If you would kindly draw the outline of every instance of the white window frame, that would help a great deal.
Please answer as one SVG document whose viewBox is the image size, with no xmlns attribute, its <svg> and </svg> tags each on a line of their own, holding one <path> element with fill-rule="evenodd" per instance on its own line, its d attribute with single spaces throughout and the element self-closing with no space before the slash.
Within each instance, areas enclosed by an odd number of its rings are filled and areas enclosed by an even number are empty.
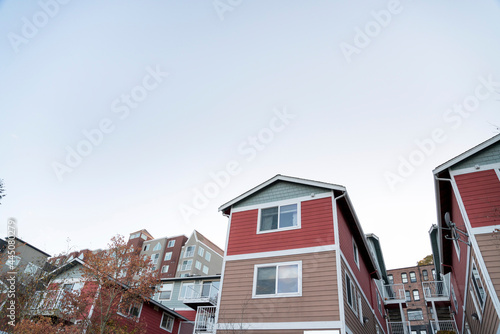
<svg viewBox="0 0 500 334">
<path fill-rule="evenodd" d="M 153 251 L 157 251 L 161 250 L 161 244 L 162 243 L 158 242 L 153 249 Z"/>
<path fill-rule="evenodd" d="M 159 253 L 153 253 L 155 254 L 151 254 L 151 260 L 152 264 L 155 264 L 155 266 L 158 262 L 159 257 Z"/>
<path fill-rule="evenodd" d="M 418 289 L 413 289 L 412 292 L 412 296 L 414 301 L 419 301 L 420 299 L 420 293 Z M 418 299 L 416 298 L 417 296 L 418 298 Z M 416 296 L 415 294 L 416 291 Z"/>
<path fill-rule="evenodd" d="M 181 267 L 180 271 L 186 271 L 191 270 L 192 266 L 192 264 L 193 260 L 191 259 L 187 260 L 185 260 L 181 263 Z M 186 266 L 185 264 L 186 262 Z"/>
<path fill-rule="evenodd" d="M 401 281 L 403 284 L 407 284 L 408 282 L 408 274 L 406 272 L 402 272 L 401 275 Z M 403 274 L 404 274 L 406 278 L 404 279 L 403 280 Z M 407 281 L 405 282 L 404 280 L 405 280 Z"/>
<path fill-rule="evenodd" d="M 147 245 L 144 245 L 143 251 L 148 251 L 150 247 L 150 244 L 145 244 Z"/>
<path fill-rule="evenodd" d="M 200 261 L 196 260 L 195 263 L 195 268 L 199 270 L 201 270 L 202 266 L 202 263 Z"/>
<path fill-rule="evenodd" d="M 353 253 L 354 261 L 359 270 L 360 267 L 359 260 L 359 250 L 357 245 L 353 237 L 352 239 L 353 249 Z"/>
<path fill-rule="evenodd" d="M 41 270 L 41 268 L 34 264 L 30 262 L 29 262 L 25 268 L 24 273 L 31 275 L 37 274 L 38 270 Z"/>
<path fill-rule="evenodd" d="M 484 309 L 486 302 L 486 289 L 485 289 L 481 273 L 480 273 L 477 265 L 476 264 L 475 259 L 472 264 L 471 273 L 471 284 L 472 290 L 479 305 L 481 310 L 481 314 Z M 483 296 L 481 296 L 482 302 L 481 301 L 478 296 L 479 292 L 478 290 L 477 283 L 474 277 L 474 269 L 477 271 L 478 277 L 481 284 L 481 287 L 483 291 Z"/>
<path fill-rule="evenodd" d="M 172 256 L 172 252 L 166 252 L 164 257 L 164 261 L 168 261 L 171 260 Z"/>
<path fill-rule="evenodd" d="M 167 248 L 170 248 L 175 246 L 175 240 L 170 240 L 169 242 L 168 240 Z"/>
<path fill-rule="evenodd" d="M 161 269 L 161 273 L 167 273 L 169 269 L 169 265 L 163 265 Z"/>
<path fill-rule="evenodd" d="M 428 270 L 424 269 L 423 271 L 422 269 L 422 273 L 423 279 L 424 281 L 428 281 L 429 279 L 429 277 Z"/>
<path fill-rule="evenodd" d="M 163 312 L 161 321 L 160 322 L 160 328 L 168 332 L 172 333 L 173 328 L 175 323 L 175 319 L 174 317 L 170 315 L 165 312 Z M 165 317 L 167 317 L 172 320 L 170 328 L 162 326 L 163 322 L 163 321 Z"/>
<path fill-rule="evenodd" d="M 136 232 L 138 233 L 135 233 L 131 235 L 130 234 L 129 240 L 132 239 L 134 239 L 140 237 L 141 233 L 140 232 Z"/>
<path fill-rule="evenodd" d="M 417 278 L 416 273 L 415 271 L 411 271 L 410 273 L 409 271 L 409 275 L 410 283 L 415 283 L 417 282 Z M 412 278 L 412 273 L 414 277 L 414 279 L 412 279 Z"/>
<path fill-rule="evenodd" d="M 258 213 L 257 235 L 258 234 L 272 233 L 289 230 L 301 229 L 301 202 L 297 202 L 296 200 L 288 201 L 283 201 L 272 203 L 268 203 L 265 207 L 259 208 Z M 280 217 L 280 208 L 284 206 L 290 205 L 295 204 L 297 205 L 297 225 L 288 227 L 281 228 L 279 227 Z M 262 210 L 273 208 L 274 207 L 278 207 L 278 225 L 277 229 L 261 231 L 261 224 Z"/>
<path fill-rule="evenodd" d="M 196 247 L 195 245 L 189 245 L 191 246 L 186 246 L 186 248 L 184 254 L 184 258 L 189 258 L 193 257 L 195 253 Z"/>
<path fill-rule="evenodd" d="M 167 301 L 172 299 L 172 296 L 174 288 L 174 284 L 172 283 L 163 283 L 165 284 L 161 284 L 158 290 L 158 300 L 161 301 Z M 164 298 L 161 298 L 161 292 L 164 291 L 170 291 L 170 296 L 168 299 Z M 170 290 L 168 289 L 161 290 L 165 287 L 169 287 L 170 285 Z"/>
<path fill-rule="evenodd" d="M 204 256 L 204 253 L 205 251 L 203 247 L 199 246 L 198 249 L 198 255 L 202 257 Z"/>
<path fill-rule="evenodd" d="M 209 270 L 209 267 L 205 265 L 203 265 L 203 267 L 202 271 L 204 274 L 208 274 Z"/>
<path fill-rule="evenodd" d="M 135 302 L 133 303 L 131 303 L 127 311 L 127 314 L 125 314 L 119 311 L 117 311 L 117 314 L 130 319 L 136 319 L 136 321 L 139 321 L 142 311 L 143 303 Z M 140 304 L 140 305 L 137 317 L 130 315 L 130 311 L 134 304 Z M 121 304 L 122 300 L 122 298 L 124 297 L 120 298 L 119 306 Z M 120 308 L 118 305 L 118 309 L 120 309 Z"/>
<path fill-rule="evenodd" d="M 298 297 L 302 296 L 302 261 L 293 261 L 291 262 L 286 262 L 270 263 L 260 264 L 254 265 L 254 272 L 252 294 L 252 298 L 258 299 L 261 298 L 275 298 L 294 297 Z M 276 274 L 276 279 L 275 283 L 276 287 L 274 294 L 258 295 L 256 294 L 257 284 L 257 276 L 259 268 L 272 267 L 276 267 L 276 273 L 280 266 L 288 266 L 291 265 L 297 265 L 298 269 L 298 274 L 297 283 L 298 291 L 293 293 L 278 293 L 277 285 L 278 283 L 278 278 Z"/>
<path fill-rule="evenodd" d="M 211 259 L 211 253 L 207 251 L 205 253 L 205 258 L 209 263 Z"/>
<path fill-rule="evenodd" d="M 346 272 L 345 274 L 346 290 L 346 301 L 349 306 L 353 312 L 357 315 L 358 315 L 358 309 L 357 311 L 358 306 L 357 301 L 357 293 L 356 286 L 353 279 L 352 279 L 350 275 Z M 349 298 L 348 297 L 350 293 L 351 298 L 351 302 L 349 302 Z"/>
<path fill-rule="evenodd" d="M 420 321 L 424 320 L 424 317 L 423 310 L 420 308 L 416 309 L 411 309 L 407 310 L 407 313 L 408 321 Z M 422 316 L 416 320 L 414 316 L 412 318 L 414 319 L 410 319 L 410 315 L 408 313 L 410 312 L 419 314 Z"/>
</svg>

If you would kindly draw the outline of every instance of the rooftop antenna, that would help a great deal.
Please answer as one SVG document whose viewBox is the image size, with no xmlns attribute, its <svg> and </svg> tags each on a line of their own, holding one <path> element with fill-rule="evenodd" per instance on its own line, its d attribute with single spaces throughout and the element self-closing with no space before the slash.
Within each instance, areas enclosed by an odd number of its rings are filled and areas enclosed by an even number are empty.
<svg viewBox="0 0 500 334">
<path fill-rule="evenodd" d="M 446 212 L 444 216 L 444 220 L 447 227 L 448 228 L 442 227 L 442 229 L 446 230 L 450 230 L 452 235 L 451 237 L 446 235 L 443 237 L 448 240 L 452 240 L 461 242 L 467 245 L 468 246 L 470 246 L 470 242 L 467 241 L 462 239 L 461 236 L 462 235 L 468 238 L 469 236 L 467 233 L 461 230 L 457 227 L 456 228 L 456 224 L 451 221 L 450 213 Z"/>
</svg>

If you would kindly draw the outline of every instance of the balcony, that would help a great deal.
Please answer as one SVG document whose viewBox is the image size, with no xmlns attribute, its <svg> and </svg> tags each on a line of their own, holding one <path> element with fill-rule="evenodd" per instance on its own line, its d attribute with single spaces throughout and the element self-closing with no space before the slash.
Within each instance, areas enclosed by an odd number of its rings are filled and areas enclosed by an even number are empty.
<svg viewBox="0 0 500 334">
<path fill-rule="evenodd" d="M 422 283 L 425 300 L 429 302 L 434 301 L 449 301 L 449 290 L 445 281 L 430 281 L 428 282 L 424 282 Z"/>
<path fill-rule="evenodd" d="M 203 306 L 198 308 L 195 323 L 194 334 L 201 333 L 216 333 L 216 328 L 215 317 L 217 308 L 214 306 Z"/>
<path fill-rule="evenodd" d="M 61 308 L 65 294 L 64 295 L 65 290 L 50 290 L 46 291 L 37 291 L 34 296 L 33 301 L 30 308 L 30 315 L 54 316 L 59 317 L 61 314 Z"/>
<path fill-rule="evenodd" d="M 454 331 L 455 333 L 459 333 L 458 330 L 455 320 L 442 320 L 438 321 L 430 321 L 430 323 L 432 331 L 431 333 L 435 334 L 439 331 Z"/>
<path fill-rule="evenodd" d="M 389 328 L 389 334 L 409 334 L 411 333 L 410 322 L 406 321 L 404 322 L 388 322 Z"/>
<path fill-rule="evenodd" d="M 216 284 L 212 283 L 195 284 L 187 287 L 185 295 L 183 299 L 183 303 L 192 308 L 196 309 L 201 306 L 216 306 L 219 292 L 218 285 L 217 281 Z"/>
<path fill-rule="evenodd" d="M 383 297 L 385 305 L 386 304 L 398 303 L 402 303 L 405 302 L 405 293 L 404 284 L 391 284 L 387 285 L 383 285 L 382 292 L 381 290 Z"/>
</svg>

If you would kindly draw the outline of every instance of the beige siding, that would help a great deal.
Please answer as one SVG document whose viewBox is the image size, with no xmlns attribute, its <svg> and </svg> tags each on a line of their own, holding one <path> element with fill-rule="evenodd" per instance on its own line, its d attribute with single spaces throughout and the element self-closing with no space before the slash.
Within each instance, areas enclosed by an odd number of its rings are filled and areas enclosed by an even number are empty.
<svg viewBox="0 0 500 334">
<path fill-rule="evenodd" d="M 481 321 L 475 320 L 471 318 L 471 314 L 476 312 L 476 309 L 472 300 L 471 296 L 471 292 L 469 289 L 467 300 L 467 312 L 466 317 L 470 327 L 472 333 L 491 334 L 496 334 L 500 321 L 497 314 L 495 309 L 491 301 L 491 298 L 487 297 L 484 308 L 482 312 L 482 317 Z M 471 282 L 468 283 L 471 284 Z"/>
<path fill-rule="evenodd" d="M 335 251 L 318 253 L 247 260 L 230 261 L 226 262 L 221 298 L 221 304 L 219 318 L 219 323 L 255 323 L 280 322 L 340 321 L 335 256 Z M 298 297 L 266 298 L 252 298 L 254 265 L 260 264 L 286 262 L 302 260 L 302 296 Z M 275 330 L 268 333 L 276 333 Z M 263 330 L 258 333 L 264 334 Z"/>
<path fill-rule="evenodd" d="M 500 233 L 496 232 L 498 233 L 480 234 L 475 235 L 477 241 L 483 258 L 485 263 L 492 282 L 495 288 L 495 292 L 500 299 Z"/>
<path fill-rule="evenodd" d="M 467 298 L 466 315 L 467 321 L 471 329 L 472 333 L 491 334 L 496 334 L 498 327 L 500 324 L 500 320 L 492 301 L 489 291 L 486 287 L 484 275 L 479 266 L 478 263 L 476 254 L 472 251 L 472 258 L 475 259 L 476 265 L 481 277 L 482 284 L 485 289 L 486 293 L 485 305 L 482 311 L 480 305 L 476 307 L 473 300 L 472 293 L 475 297 L 475 291 L 470 273 L 468 277 L 468 285 L 469 289 Z M 479 321 L 472 319 L 471 315 L 476 312 L 481 316 L 481 320 Z M 477 239 L 480 235 L 476 235 Z M 484 248 L 484 241 L 483 246 Z"/>
<path fill-rule="evenodd" d="M 372 311 L 370 306 L 365 299 L 361 293 L 360 287 L 356 285 L 355 300 L 357 304 L 359 295 L 361 298 L 362 310 L 362 314 L 360 317 L 359 310 L 359 304 L 356 305 L 357 314 L 353 309 L 347 302 L 347 288 L 345 276 L 348 271 L 346 265 L 344 261 L 342 261 L 342 280 L 344 299 L 345 321 L 346 325 L 353 333 L 360 334 L 372 334 L 376 332 L 375 326 L 376 322 L 376 318 Z M 365 324 L 360 320 L 364 317 L 368 318 L 368 322 Z M 352 281 L 353 277 L 349 272 L 348 274 Z M 357 283 L 354 281 L 355 285 Z"/>
</svg>

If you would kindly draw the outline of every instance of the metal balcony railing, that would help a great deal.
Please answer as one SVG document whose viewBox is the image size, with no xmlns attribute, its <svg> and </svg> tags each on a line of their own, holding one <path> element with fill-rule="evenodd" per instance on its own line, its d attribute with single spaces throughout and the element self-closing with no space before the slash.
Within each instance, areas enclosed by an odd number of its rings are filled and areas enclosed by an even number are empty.
<svg viewBox="0 0 500 334">
<path fill-rule="evenodd" d="M 382 292 L 384 300 L 385 303 L 392 302 L 404 302 L 405 300 L 405 293 L 404 284 L 391 284 L 387 285 L 383 285 Z"/>
<path fill-rule="evenodd" d="M 194 329 L 194 333 L 215 333 L 216 329 L 215 317 L 217 308 L 214 306 L 207 306 L 203 307 L 199 307 L 197 311 Z"/>
<path fill-rule="evenodd" d="M 423 288 L 424 296 L 427 301 L 438 300 L 445 300 L 449 299 L 449 290 L 445 281 L 429 281 L 427 282 L 423 282 L 422 284 Z"/>
<path fill-rule="evenodd" d="M 214 284 L 208 284 L 196 284 L 188 286 L 186 290 L 186 293 L 183 299 L 184 302 L 192 303 L 197 302 L 208 302 L 213 305 L 217 305 L 217 301 L 219 292 L 218 286 L 217 288 Z"/>
<path fill-rule="evenodd" d="M 455 333 L 459 333 L 458 330 L 455 320 L 443 320 L 439 321 L 430 321 L 431 328 L 433 334 L 436 334 L 439 330 L 444 331 L 454 331 Z"/>
<path fill-rule="evenodd" d="M 388 322 L 389 326 L 389 334 L 409 334 L 411 333 L 410 322 L 406 321 L 404 322 Z"/>
</svg>

